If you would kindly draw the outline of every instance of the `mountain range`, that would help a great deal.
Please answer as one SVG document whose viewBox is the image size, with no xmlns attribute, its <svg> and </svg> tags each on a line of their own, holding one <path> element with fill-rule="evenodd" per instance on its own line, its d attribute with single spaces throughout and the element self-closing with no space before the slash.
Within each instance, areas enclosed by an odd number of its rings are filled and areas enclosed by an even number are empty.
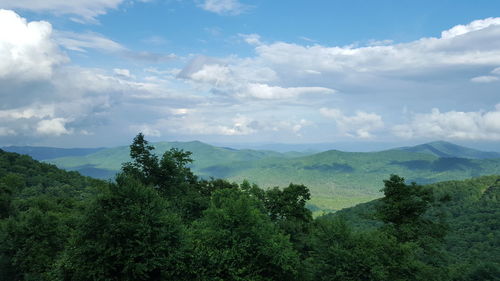
<svg viewBox="0 0 500 281">
<path fill-rule="evenodd" d="M 404 147 L 375 152 L 346 152 L 335 150 L 330 150 L 318 153 L 306 152 L 279 152 L 267 150 L 235 149 L 226 147 L 218 147 L 197 141 L 190 142 L 164 142 L 152 143 L 158 156 L 173 147 L 192 152 L 193 161 L 191 168 L 199 177 L 223 178 L 238 182 L 248 179 L 262 187 L 285 186 L 291 182 L 308 185 L 312 194 L 310 209 L 326 211 L 337 210 L 381 197 L 380 191 L 384 180 L 391 174 L 397 174 L 420 184 L 425 184 L 447 180 L 457 180 L 492 174 L 500 174 L 500 152 L 485 152 L 441 141 L 428 143 L 411 147 Z M 23 153 L 65 169 L 77 171 L 84 175 L 99 178 L 110 179 L 118 172 L 124 162 L 130 161 L 128 145 L 112 148 L 82 149 L 65 149 L 34 147 L 4 147 L 5 151 Z"/>
</svg>

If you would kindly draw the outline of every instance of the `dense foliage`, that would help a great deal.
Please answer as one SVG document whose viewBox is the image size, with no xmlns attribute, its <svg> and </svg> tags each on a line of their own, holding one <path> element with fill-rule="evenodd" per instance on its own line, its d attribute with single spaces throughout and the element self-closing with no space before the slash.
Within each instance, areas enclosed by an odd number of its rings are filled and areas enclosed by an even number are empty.
<svg viewBox="0 0 500 281">
<path fill-rule="evenodd" d="M 311 196 L 308 187 L 291 183 L 283 188 L 276 187 L 265 190 L 245 180 L 240 184 L 218 179 L 199 179 L 190 170 L 191 153 L 175 148 L 168 150 L 160 157 L 154 153 L 154 148 L 139 133 L 130 148 L 130 162 L 125 163 L 113 182 L 105 182 L 81 176 L 77 173 L 59 170 L 54 166 L 37 162 L 26 156 L 0 151 L 0 280 L 260 280 L 499 280 L 498 182 L 490 184 L 493 177 L 474 181 L 437 184 L 431 187 L 405 183 L 404 178 L 394 175 L 384 182 L 384 196 L 381 200 L 358 207 L 364 211 L 341 212 L 347 220 L 337 215 L 314 218 L 306 205 Z M 482 204 L 464 204 L 473 200 Z"/>
<path fill-rule="evenodd" d="M 218 147 L 196 141 L 191 142 L 161 142 L 150 144 L 159 158 L 173 147 L 192 152 L 193 162 L 188 165 L 195 175 L 208 179 L 212 177 L 238 182 L 248 179 L 261 186 L 287 186 L 290 182 L 304 184 L 310 188 L 311 198 L 307 204 L 317 215 L 325 211 L 335 211 L 379 198 L 383 182 L 391 174 L 397 174 L 405 178 L 410 182 L 414 181 L 419 184 L 428 184 L 442 181 L 466 179 L 483 175 L 499 174 L 500 170 L 500 153 L 484 152 L 443 142 L 435 142 L 417 146 L 376 152 L 347 152 L 332 150 L 319 153 L 295 152 L 280 153 L 272 151 L 237 149 Z M 98 178 L 113 179 L 115 174 L 121 169 L 123 163 L 131 160 L 128 146 L 103 149 L 90 155 L 66 157 L 47 160 L 61 168 L 78 171 L 83 174 Z"/>
</svg>

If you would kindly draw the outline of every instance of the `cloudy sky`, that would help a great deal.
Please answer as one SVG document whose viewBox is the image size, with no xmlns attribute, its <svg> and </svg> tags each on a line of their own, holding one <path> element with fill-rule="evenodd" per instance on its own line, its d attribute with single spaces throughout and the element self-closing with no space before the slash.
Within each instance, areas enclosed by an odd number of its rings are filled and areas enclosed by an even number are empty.
<svg viewBox="0 0 500 281">
<path fill-rule="evenodd" d="M 500 142 L 500 2 L 496 0 L 389 1 L 331 0 L 297 1 L 291 0 L 44 0 L 0 0 L 0 145 L 42 145 L 72 147 L 127 145 L 140 130 L 152 141 L 197 140 L 214 143 L 349 143 L 363 147 L 370 143 L 404 144 L 443 140 L 493 148 Z"/>
</svg>

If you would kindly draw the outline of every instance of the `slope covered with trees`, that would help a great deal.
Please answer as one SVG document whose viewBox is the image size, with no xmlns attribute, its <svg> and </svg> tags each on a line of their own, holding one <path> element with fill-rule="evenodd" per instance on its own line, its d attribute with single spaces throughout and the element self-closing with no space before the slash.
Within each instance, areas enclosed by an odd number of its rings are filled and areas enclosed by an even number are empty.
<svg viewBox="0 0 500 281">
<path fill-rule="evenodd" d="M 414 181 L 421 185 L 448 180 L 460 180 L 485 175 L 500 173 L 500 158 L 495 158 L 500 154 L 492 152 L 484 152 L 444 142 L 435 142 L 417 146 L 376 152 L 345 152 L 334 150 L 308 155 L 297 153 L 279 153 L 270 151 L 240 150 L 213 146 L 199 142 L 177 142 L 167 143 L 153 143 L 155 153 L 160 156 L 171 148 L 175 148 L 193 152 L 193 162 L 188 165 L 197 176 L 205 178 L 221 178 L 238 182 L 248 179 L 263 187 L 284 186 L 292 182 L 307 185 L 310 189 L 312 196 L 309 205 L 313 210 L 334 211 L 379 198 L 384 178 L 393 173 L 404 177 L 409 181 Z M 131 160 L 128 147 L 119 147 L 102 150 L 86 156 L 57 158 L 48 161 L 66 169 L 76 170 L 86 175 L 101 178 L 113 178 L 123 163 Z"/>
<path fill-rule="evenodd" d="M 401 177 L 393 175 L 384 184 L 384 196 L 373 211 L 380 227 L 369 227 L 370 222 L 354 231 L 350 226 L 350 220 L 327 216 L 314 219 L 306 204 L 311 195 L 307 186 L 300 184 L 290 184 L 283 188 L 262 189 L 246 180 L 239 184 L 217 179 L 200 179 L 190 170 L 191 152 L 173 148 L 160 155 L 154 154 L 154 148 L 139 133 L 130 148 L 130 162 L 125 163 L 114 182 L 105 182 L 84 177 L 74 172 L 64 172 L 50 165 L 37 162 L 25 156 L 0 151 L 0 183 L 2 215 L 0 219 L 0 280 L 478 280 L 496 280 L 498 263 L 478 263 L 471 267 L 461 267 L 460 259 L 450 256 L 447 246 L 447 222 L 437 215 L 436 202 L 450 202 L 449 195 L 416 185 L 407 185 Z M 481 195 L 491 201 L 495 210 L 496 190 L 487 188 Z M 457 238 L 457 244 L 467 248 L 472 241 Z M 478 220 L 485 217 L 480 213 L 475 213 Z M 483 239 L 483 233 L 477 234 L 476 239 Z M 465 191 L 461 196 L 471 195 Z"/>
<path fill-rule="evenodd" d="M 500 262 L 500 176 L 486 176 L 462 181 L 453 181 L 441 182 L 425 186 L 426 190 L 432 192 L 437 200 L 431 203 L 431 207 L 426 216 L 435 220 L 446 221 L 447 233 L 443 240 L 445 252 L 450 263 L 455 264 L 456 268 L 469 268 L 474 267 L 483 268 L 498 268 Z M 381 199 L 342 210 L 327 217 L 342 217 L 346 220 L 358 231 L 364 231 L 376 229 L 382 225 L 375 215 L 383 199 Z"/>
</svg>

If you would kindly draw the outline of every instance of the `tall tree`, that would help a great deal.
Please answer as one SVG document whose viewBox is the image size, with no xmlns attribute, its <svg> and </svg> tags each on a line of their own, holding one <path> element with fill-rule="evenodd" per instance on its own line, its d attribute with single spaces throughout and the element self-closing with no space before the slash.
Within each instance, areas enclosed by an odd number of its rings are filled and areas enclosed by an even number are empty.
<svg viewBox="0 0 500 281">
<path fill-rule="evenodd" d="M 412 247 L 420 264 L 418 273 L 420 277 L 425 280 L 445 280 L 448 276 L 448 271 L 446 267 L 446 257 L 443 253 L 443 241 L 447 227 L 443 222 L 437 222 L 433 220 L 426 214 L 432 206 L 434 198 L 432 189 L 426 188 L 413 183 L 406 185 L 404 178 L 395 175 L 391 175 L 390 179 L 384 181 L 384 197 L 380 200 L 380 204 L 376 208 L 376 215 L 384 224 L 382 231 L 394 236 L 398 242 Z"/>
<path fill-rule="evenodd" d="M 290 184 L 289 186 L 282 189 L 277 187 L 267 190 L 263 198 L 264 206 L 272 221 L 276 223 L 285 233 L 289 235 L 296 249 L 303 254 L 307 254 L 308 250 L 307 242 L 310 231 L 310 226 L 313 220 L 311 211 L 306 207 L 306 203 L 310 198 L 310 193 L 308 188 L 304 185 Z"/>
<path fill-rule="evenodd" d="M 266 214 L 262 213 L 259 201 L 236 189 L 224 189 L 215 192 L 212 197 L 210 207 L 204 212 L 204 216 L 194 223 L 192 235 L 195 256 L 193 268 L 195 280 L 253 280 L 257 281 L 272 280 L 296 280 L 297 274 L 298 254 L 293 248 L 287 236 L 283 235 Z"/>
<path fill-rule="evenodd" d="M 65 280 L 175 280 L 183 270 L 178 259 L 183 247 L 183 228 L 179 218 L 174 214 L 170 212 L 165 200 L 159 196 L 157 191 L 144 185 L 136 179 L 122 175 L 116 179 L 116 184 L 111 183 L 87 208 L 75 232 L 75 236 L 62 263 L 61 272 Z"/>
<path fill-rule="evenodd" d="M 122 167 L 122 171 L 139 179 L 146 184 L 155 184 L 158 180 L 159 168 L 158 157 L 153 153 L 154 147 L 149 144 L 142 133 L 139 133 L 134 139 L 132 144 L 130 146 L 130 155 L 133 161 L 131 162 L 124 163 Z"/>
<path fill-rule="evenodd" d="M 384 195 L 376 209 L 376 215 L 381 221 L 385 223 L 385 229 L 392 234 L 401 242 L 405 242 L 416 241 L 424 237 L 441 238 L 445 235 L 443 226 L 426 217 L 425 213 L 431 208 L 431 204 L 434 200 L 432 189 L 422 187 L 414 183 L 407 185 L 402 177 L 392 174 L 389 180 L 384 180 L 384 188 L 380 191 L 383 191 Z"/>
</svg>

